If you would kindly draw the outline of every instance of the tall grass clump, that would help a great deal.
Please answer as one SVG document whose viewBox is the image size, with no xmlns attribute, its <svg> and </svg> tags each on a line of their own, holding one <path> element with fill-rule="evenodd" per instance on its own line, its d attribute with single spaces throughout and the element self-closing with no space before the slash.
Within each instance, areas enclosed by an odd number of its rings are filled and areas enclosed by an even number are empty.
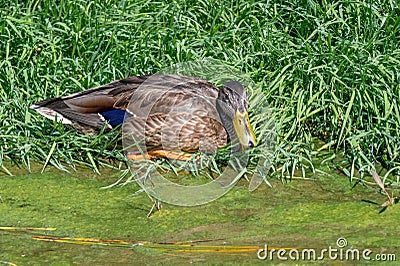
<svg viewBox="0 0 400 266">
<path fill-rule="evenodd" d="M 70 165 L 85 164 L 95 168 L 100 164 L 109 164 L 108 159 L 119 160 L 123 157 L 117 144 L 118 134 L 106 133 L 97 137 L 85 136 L 32 113 L 28 108 L 31 103 L 45 98 L 65 95 L 129 76 L 152 73 L 176 63 L 211 58 L 223 61 L 249 75 L 262 90 L 272 109 L 278 132 L 276 155 L 272 166 L 282 176 L 292 176 L 298 169 L 303 173 L 313 169 L 313 161 L 323 155 L 323 162 L 331 162 L 352 178 L 375 168 L 391 172 L 386 182 L 399 183 L 400 151 L 400 76 L 400 9 L 397 1 L 352 1 L 342 0 L 331 3 L 324 1 L 214 1 L 210 0 L 161 2 L 141 1 L 83 1 L 15 0 L 0 2 L 0 163 L 4 171 L 8 171 L 2 162 L 6 160 L 29 166 L 32 159 L 49 163 L 61 168 Z"/>
</svg>

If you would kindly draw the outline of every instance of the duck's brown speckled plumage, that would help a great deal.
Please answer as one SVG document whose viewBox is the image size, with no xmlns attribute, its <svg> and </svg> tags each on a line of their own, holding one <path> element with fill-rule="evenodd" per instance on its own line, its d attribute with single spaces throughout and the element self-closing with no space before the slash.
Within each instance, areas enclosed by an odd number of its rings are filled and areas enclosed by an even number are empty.
<svg viewBox="0 0 400 266">
<path fill-rule="evenodd" d="M 69 124 L 85 133 L 99 131 L 105 124 L 104 118 L 100 114 L 108 110 L 124 110 L 129 114 L 124 121 L 124 134 L 128 133 L 134 136 L 142 136 L 146 138 L 145 144 L 147 150 L 180 150 L 191 153 L 201 150 L 213 151 L 226 145 L 229 140 L 227 132 L 233 129 L 232 123 L 222 121 L 224 116 L 233 117 L 235 109 L 232 105 L 240 101 L 242 106 L 247 110 L 247 96 L 243 88 L 236 91 L 231 88 L 219 89 L 211 83 L 199 78 L 186 76 L 155 74 L 157 75 L 136 76 L 112 82 L 102 86 L 64 97 L 48 99 L 34 104 L 31 108 L 51 119 L 56 119 L 65 124 Z M 221 107 L 216 103 L 220 100 L 227 102 L 225 107 Z"/>
</svg>

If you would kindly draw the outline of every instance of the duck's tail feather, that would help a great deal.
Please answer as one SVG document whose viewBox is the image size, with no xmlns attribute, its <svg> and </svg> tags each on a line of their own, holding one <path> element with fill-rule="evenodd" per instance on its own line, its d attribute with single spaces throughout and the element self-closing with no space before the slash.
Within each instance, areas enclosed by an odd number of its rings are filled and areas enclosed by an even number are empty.
<svg viewBox="0 0 400 266">
<path fill-rule="evenodd" d="M 96 131 L 102 128 L 107 120 L 99 113 L 84 113 L 74 110 L 66 104 L 62 98 L 51 98 L 34 104 L 29 107 L 47 118 L 54 120 L 63 124 L 70 125 L 80 130 L 90 132 Z M 108 127 L 111 128 L 111 126 Z"/>
</svg>

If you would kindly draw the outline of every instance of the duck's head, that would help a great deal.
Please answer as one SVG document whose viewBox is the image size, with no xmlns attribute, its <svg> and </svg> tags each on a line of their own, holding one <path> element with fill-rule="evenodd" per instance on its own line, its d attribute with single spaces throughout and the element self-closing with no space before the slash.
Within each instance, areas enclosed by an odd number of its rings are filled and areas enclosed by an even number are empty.
<svg viewBox="0 0 400 266">
<path fill-rule="evenodd" d="M 245 149 L 255 147 L 257 144 L 256 137 L 250 122 L 248 114 L 248 104 L 246 91 L 242 84 L 236 81 L 230 81 L 223 84 L 220 89 L 216 106 L 220 116 L 221 120 L 229 134 L 235 134 L 238 142 L 240 143 L 241 149 Z"/>
</svg>

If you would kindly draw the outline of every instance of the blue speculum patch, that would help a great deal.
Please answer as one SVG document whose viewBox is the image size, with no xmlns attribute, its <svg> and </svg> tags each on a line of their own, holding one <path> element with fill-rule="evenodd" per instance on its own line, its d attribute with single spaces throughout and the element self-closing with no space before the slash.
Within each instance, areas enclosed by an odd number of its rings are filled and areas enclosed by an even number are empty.
<svg viewBox="0 0 400 266">
<path fill-rule="evenodd" d="M 100 113 L 108 122 L 112 127 L 116 127 L 120 125 L 124 122 L 125 115 L 127 114 L 124 110 L 118 109 L 110 109 Z"/>
</svg>

